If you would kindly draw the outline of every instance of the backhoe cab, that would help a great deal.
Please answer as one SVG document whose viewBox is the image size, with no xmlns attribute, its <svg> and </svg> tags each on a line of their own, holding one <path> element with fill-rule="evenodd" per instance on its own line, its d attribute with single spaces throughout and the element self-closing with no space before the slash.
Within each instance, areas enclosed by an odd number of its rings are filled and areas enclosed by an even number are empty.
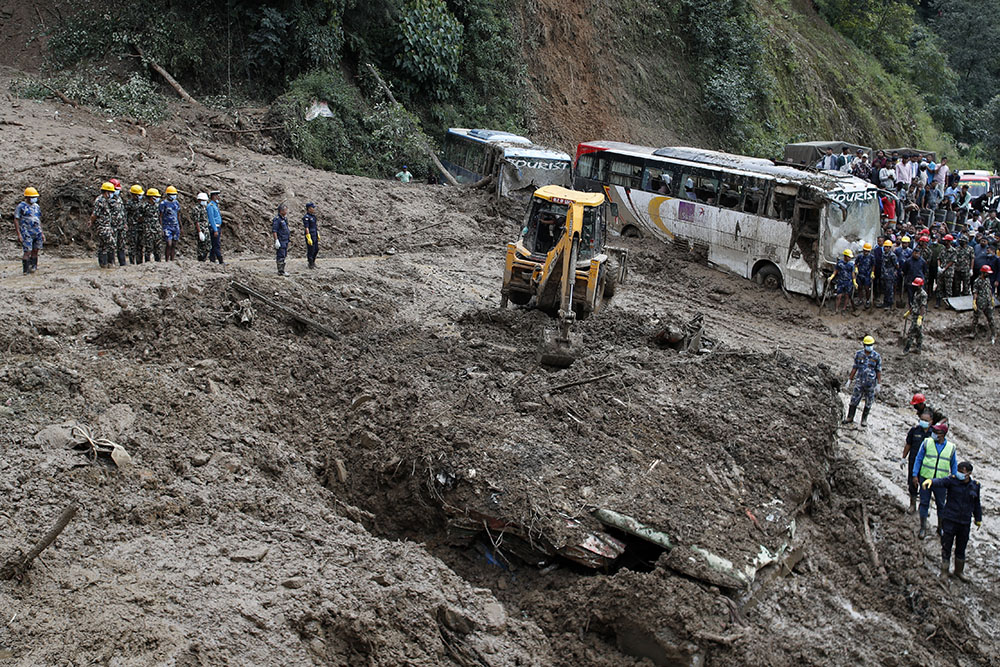
<svg viewBox="0 0 1000 667">
<path fill-rule="evenodd" d="M 613 295 L 618 283 L 624 278 L 626 251 L 605 246 L 606 233 L 604 194 L 576 192 L 559 186 L 545 186 L 535 191 L 530 201 L 522 234 L 516 243 L 508 243 L 501 299 L 501 308 L 511 301 L 518 305 L 530 305 L 560 319 L 556 336 L 545 334 L 538 358 L 545 365 L 568 367 L 573 361 L 569 328 L 575 319 L 582 319 L 600 310 L 606 299 Z"/>
</svg>

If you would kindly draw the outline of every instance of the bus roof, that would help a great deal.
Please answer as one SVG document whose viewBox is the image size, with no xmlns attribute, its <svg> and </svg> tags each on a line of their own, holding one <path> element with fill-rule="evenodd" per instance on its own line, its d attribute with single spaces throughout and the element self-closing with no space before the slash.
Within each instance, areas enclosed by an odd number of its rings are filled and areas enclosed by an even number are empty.
<svg viewBox="0 0 1000 667">
<path fill-rule="evenodd" d="M 525 137 L 504 131 L 481 129 L 449 128 L 448 133 L 465 137 L 477 142 L 495 144 L 507 144 L 532 145 L 531 140 Z"/>
<path fill-rule="evenodd" d="M 570 162 L 572 158 L 567 153 L 534 144 L 530 139 L 522 136 L 502 131 L 479 129 L 450 128 L 446 131 L 450 134 L 463 137 L 475 142 L 487 144 L 501 148 L 505 158 L 516 157 L 535 159 L 543 159 Z"/>
<path fill-rule="evenodd" d="M 504 158 L 522 158 L 541 159 L 570 162 L 572 158 L 567 153 L 560 151 L 537 146 L 531 146 L 525 147 L 516 146 L 512 147 L 504 147 Z"/>
<path fill-rule="evenodd" d="M 595 148 L 602 150 L 620 150 L 641 153 L 652 154 L 656 149 L 651 147 L 635 145 L 623 142 L 611 141 L 589 141 L 584 142 L 579 145 L 584 147 Z"/>
<path fill-rule="evenodd" d="M 992 172 L 985 170 L 961 170 L 958 172 L 961 179 L 968 179 L 972 180 L 977 179 L 986 179 L 996 177 Z"/>
</svg>

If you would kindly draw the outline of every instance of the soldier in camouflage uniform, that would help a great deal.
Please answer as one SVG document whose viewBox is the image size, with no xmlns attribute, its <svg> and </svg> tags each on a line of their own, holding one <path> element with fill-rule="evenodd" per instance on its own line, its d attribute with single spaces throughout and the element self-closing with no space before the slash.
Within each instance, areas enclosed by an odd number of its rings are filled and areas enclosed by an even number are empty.
<svg viewBox="0 0 1000 667">
<path fill-rule="evenodd" d="M 911 352 L 918 355 L 921 351 L 923 338 L 922 331 L 922 324 L 928 301 L 928 296 L 924 288 L 924 278 L 916 277 L 911 283 L 915 289 L 910 306 L 903 319 L 910 318 L 909 327 L 904 348 L 904 354 Z"/>
<path fill-rule="evenodd" d="M 941 308 L 942 298 L 950 298 L 953 294 L 953 288 L 955 269 L 957 263 L 958 255 L 957 249 L 954 245 L 953 235 L 949 234 L 943 238 L 944 246 L 938 260 L 938 289 L 936 297 L 936 307 Z"/>
<path fill-rule="evenodd" d="M 854 386 L 847 416 L 843 423 L 846 424 L 853 423 L 858 405 L 864 397 L 865 405 L 861 422 L 862 427 L 866 427 L 868 417 L 881 381 L 882 364 L 880 354 L 874 350 L 875 339 L 869 335 L 863 339 L 864 348 L 856 353 L 853 367 L 849 377 L 848 385 L 854 381 Z"/>
<path fill-rule="evenodd" d="M 126 239 L 128 259 L 130 264 L 141 264 L 143 260 L 142 248 L 143 244 L 141 207 L 142 209 L 144 189 L 137 184 L 130 187 L 130 198 L 125 202 L 127 235 Z"/>
<path fill-rule="evenodd" d="M 114 186 L 109 182 L 104 182 L 101 187 L 101 193 L 95 201 L 92 215 L 90 221 L 90 225 L 95 228 L 97 236 L 98 256 L 100 268 L 109 268 L 114 266 L 114 260 L 116 252 L 116 240 L 113 225 L 113 207 L 111 201 L 111 195 L 114 191 Z"/>
<path fill-rule="evenodd" d="M 985 317 L 989 326 L 991 338 L 991 344 L 995 344 L 996 334 L 996 329 L 994 313 L 994 296 L 991 278 L 993 272 L 991 266 L 984 264 L 980 269 L 980 274 L 974 282 L 973 287 L 974 300 L 973 305 L 973 332 L 971 337 L 975 338 L 978 334 L 979 316 L 981 312 Z"/>
<path fill-rule="evenodd" d="M 971 294 L 971 286 L 975 254 L 975 250 L 968 242 L 968 237 L 964 235 L 959 239 L 958 257 L 955 276 L 957 286 L 955 291 L 957 295 L 966 296 Z"/>
<path fill-rule="evenodd" d="M 203 192 L 197 195 L 197 201 L 191 210 L 192 220 L 198 237 L 197 256 L 198 262 L 205 262 L 212 248 L 212 237 L 206 208 L 208 203 L 208 195 Z"/>
<path fill-rule="evenodd" d="M 142 204 L 141 213 L 144 244 L 144 258 L 147 263 L 154 257 L 156 262 L 160 262 L 163 240 L 163 235 L 158 214 L 158 205 L 160 198 L 159 190 L 151 188 L 146 191 L 146 197 Z"/>
<path fill-rule="evenodd" d="M 110 197 L 112 208 L 112 226 L 115 234 L 116 256 L 120 266 L 124 266 L 126 257 L 126 246 L 127 226 L 125 204 L 121 196 L 121 183 L 116 179 L 109 180 L 115 188 L 115 191 L 111 193 Z"/>
</svg>

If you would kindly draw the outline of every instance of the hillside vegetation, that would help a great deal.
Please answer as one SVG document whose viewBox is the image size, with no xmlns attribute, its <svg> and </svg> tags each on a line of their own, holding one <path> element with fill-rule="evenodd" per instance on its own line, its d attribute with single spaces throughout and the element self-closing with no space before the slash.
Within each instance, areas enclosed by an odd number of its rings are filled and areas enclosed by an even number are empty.
<svg viewBox="0 0 1000 667">
<path fill-rule="evenodd" d="M 958 156 L 958 166 L 986 164 L 1000 149 L 993 129 L 1000 114 L 1000 78 L 988 64 L 962 51 L 952 22 L 928 0 L 918 6 L 909 0 L 774 0 L 614 0 L 519 0 L 511 4 L 490 0 L 356 0 L 204 3 L 191 0 L 128 1 L 110 6 L 41 3 L 51 21 L 23 36 L 45 46 L 41 75 L 16 80 L 14 92 L 29 97 L 52 96 L 50 87 L 111 114 L 155 123 L 167 116 L 166 100 L 175 96 L 148 63 L 159 63 L 204 104 L 222 109 L 267 105 L 272 146 L 312 165 L 341 172 L 386 176 L 405 161 L 423 172 L 414 126 L 434 142 L 448 126 L 484 126 L 524 132 L 567 149 L 582 140 L 606 137 L 656 145 L 683 143 L 776 157 L 785 142 L 818 139 L 843 139 L 874 146 L 916 146 Z M 306 124 L 302 115 L 313 99 L 327 100 L 336 117 Z M 367 71 L 369 62 L 389 81 L 400 104 L 390 104 Z M 992 26 L 969 26 L 987 39 Z M 986 0 L 975 7 L 1000 7 L 1000 0 Z"/>
</svg>

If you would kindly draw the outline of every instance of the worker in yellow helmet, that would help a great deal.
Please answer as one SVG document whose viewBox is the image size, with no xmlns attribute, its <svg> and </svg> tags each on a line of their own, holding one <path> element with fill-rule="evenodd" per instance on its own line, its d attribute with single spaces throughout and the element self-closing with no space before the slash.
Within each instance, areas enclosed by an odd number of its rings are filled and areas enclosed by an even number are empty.
<svg viewBox="0 0 1000 667">
<path fill-rule="evenodd" d="M 149 188 L 146 192 L 141 211 L 144 235 L 144 258 L 145 262 L 155 261 L 160 262 L 164 239 L 159 217 L 158 207 L 160 200 L 160 192 L 155 188 Z"/>
<path fill-rule="evenodd" d="M 110 182 L 103 182 L 100 193 L 94 203 L 93 210 L 90 220 L 90 225 L 95 228 L 97 239 L 99 268 L 113 268 L 116 254 L 116 240 L 113 221 L 113 208 L 111 196 L 115 191 L 114 185 Z"/>
<path fill-rule="evenodd" d="M 856 285 L 854 278 L 855 266 L 853 259 L 853 253 L 849 248 L 843 250 L 842 256 L 837 262 L 835 270 L 828 279 L 828 284 L 832 282 L 836 297 L 835 312 L 838 316 L 842 312 L 842 308 L 845 315 L 849 306 L 853 313 L 853 300 L 852 296 Z"/>
<path fill-rule="evenodd" d="M 130 195 L 125 204 L 127 236 L 126 241 L 128 261 L 131 264 L 141 264 L 143 259 L 142 249 L 143 241 L 143 226 L 142 213 L 144 189 L 139 184 L 133 184 L 129 190 Z"/>
<path fill-rule="evenodd" d="M 865 403 L 861 423 L 862 428 L 867 426 L 867 419 L 881 383 L 882 364 L 880 354 L 874 350 L 875 340 L 870 334 L 863 338 L 863 349 L 856 352 L 853 367 L 847 383 L 847 387 L 854 385 L 848 413 L 843 424 L 853 424 L 858 405 L 864 397 Z"/>
<path fill-rule="evenodd" d="M 34 273 L 37 269 L 37 259 L 44 242 L 44 236 L 41 226 L 41 214 L 38 202 L 39 194 L 35 188 L 28 186 L 24 192 L 24 201 L 17 205 L 14 216 L 16 231 L 23 250 L 22 265 L 24 274 Z"/>
<path fill-rule="evenodd" d="M 160 202 L 158 209 L 165 247 L 164 252 L 164 260 L 171 261 L 176 260 L 176 244 L 179 240 L 181 235 L 180 218 L 180 204 L 176 201 L 178 192 L 172 184 L 165 189 L 167 199 Z"/>
<path fill-rule="evenodd" d="M 866 310 L 872 308 L 872 288 L 875 277 L 875 257 L 873 254 L 873 245 L 867 242 L 863 244 L 862 253 L 855 260 L 855 279 L 859 289 L 862 301 Z"/>
</svg>

